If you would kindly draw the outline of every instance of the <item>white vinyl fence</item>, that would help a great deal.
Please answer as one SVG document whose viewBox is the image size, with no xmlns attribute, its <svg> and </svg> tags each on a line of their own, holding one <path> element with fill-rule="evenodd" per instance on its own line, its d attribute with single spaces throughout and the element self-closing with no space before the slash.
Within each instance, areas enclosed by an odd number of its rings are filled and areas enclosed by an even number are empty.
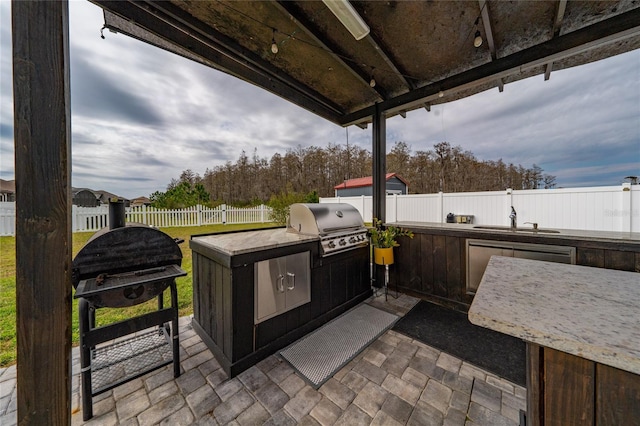
<svg viewBox="0 0 640 426">
<path fill-rule="evenodd" d="M 225 205 L 221 205 L 215 208 L 210 208 L 199 205 L 190 208 L 173 210 L 157 209 L 146 206 L 142 206 L 131 208 L 126 208 L 126 221 L 140 223 L 152 226 L 163 227 L 195 226 L 217 224 L 262 223 L 270 221 L 270 208 L 264 205 L 250 208 L 238 208 Z M 108 206 L 88 207 L 80 207 L 73 205 L 72 210 L 72 232 L 96 231 L 108 226 Z M 15 203 L 11 202 L 0 203 L 0 236 L 15 235 Z"/>
<path fill-rule="evenodd" d="M 418 222 L 445 223 L 448 212 L 457 215 L 473 215 L 473 224 L 488 225 L 510 225 L 509 215 L 511 205 L 517 210 L 518 224 L 522 225 L 526 222 L 536 222 L 542 228 L 570 229 L 621 232 L 640 232 L 640 185 L 632 185 L 626 183 L 619 186 L 526 190 L 513 190 L 467 193 L 400 195 L 388 195 L 386 199 L 386 222 L 414 221 Z M 371 196 L 321 198 L 321 203 L 338 202 L 349 203 L 358 209 L 366 222 L 371 222 L 373 205 Z"/>
<path fill-rule="evenodd" d="M 542 228 L 572 229 L 621 232 L 640 232 L 640 186 L 626 183 L 620 186 L 527 190 L 515 190 L 442 194 L 391 195 L 386 198 L 386 221 L 391 222 L 404 221 L 444 223 L 448 213 L 474 216 L 473 223 L 477 225 L 509 225 L 510 206 L 514 206 L 518 215 L 518 224 L 522 226 L 526 222 L 536 222 Z M 208 208 L 201 206 L 178 210 L 161 210 L 144 206 L 127 209 L 127 220 L 160 227 L 177 226 L 195 226 L 211 224 L 261 223 L 270 221 L 270 209 L 265 205 L 245 209 L 222 205 L 216 208 Z M 85 208 L 73 206 L 72 215 L 73 231 L 96 231 L 108 225 L 108 206 Z M 366 222 L 372 222 L 372 196 L 322 198 L 320 202 L 344 202 L 354 205 L 360 212 Z M 3 201 L 0 205 L 0 235 L 15 235 L 15 204 Z"/>
</svg>

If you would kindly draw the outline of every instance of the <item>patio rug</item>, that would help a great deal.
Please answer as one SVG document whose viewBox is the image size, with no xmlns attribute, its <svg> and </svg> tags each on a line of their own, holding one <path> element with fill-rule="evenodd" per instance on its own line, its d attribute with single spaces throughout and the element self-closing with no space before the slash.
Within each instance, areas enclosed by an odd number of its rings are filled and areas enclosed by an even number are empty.
<svg viewBox="0 0 640 426">
<path fill-rule="evenodd" d="M 398 317 L 363 303 L 340 316 L 289 346 L 280 352 L 281 356 L 293 366 L 316 390 L 345 365 L 394 324 Z"/>
<path fill-rule="evenodd" d="M 522 340 L 478 326 L 470 323 L 465 313 L 452 310 L 421 300 L 416 306 L 396 323 L 392 330 L 399 332 L 464 360 L 521 386 L 526 386 L 526 345 Z"/>
</svg>

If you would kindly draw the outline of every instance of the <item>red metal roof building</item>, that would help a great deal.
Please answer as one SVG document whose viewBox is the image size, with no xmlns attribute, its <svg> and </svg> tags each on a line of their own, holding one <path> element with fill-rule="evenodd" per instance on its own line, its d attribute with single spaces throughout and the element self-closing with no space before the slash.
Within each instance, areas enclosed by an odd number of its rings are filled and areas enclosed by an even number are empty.
<svg viewBox="0 0 640 426">
<path fill-rule="evenodd" d="M 373 181 L 372 176 L 365 177 L 357 178 L 346 180 L 334 187 L 335 192 L 335 196 L 349 196 L 372 195 L 373 189 L 372 191 Z M 408 182 L 395 173 L 387 173 L 385 178 L 386 182 L 386 194 L 408 194 Z"/>
</svg>

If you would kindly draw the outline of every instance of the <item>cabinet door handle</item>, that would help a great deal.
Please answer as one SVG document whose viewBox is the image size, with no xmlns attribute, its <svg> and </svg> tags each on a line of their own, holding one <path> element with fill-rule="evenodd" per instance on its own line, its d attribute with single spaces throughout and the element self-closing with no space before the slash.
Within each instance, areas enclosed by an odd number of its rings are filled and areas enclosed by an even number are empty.
<svg viewBox="0 0 640 426">
<path fill-rule="evenodd" d="M 280 293 L 284 293 L 284 276 L 281 274 L 279 274 L 277 278 L 276 285 L 277 289 Z"/>
<path fill-rule="evenodd" d="M 295 274 L 293 273 L 287 272 L 288 279 L 288 283 L 291 284 L 292 282 L 292 285 L 287 287 L 288 290 L 292 290 L 295 289 Z"/>
</svg>

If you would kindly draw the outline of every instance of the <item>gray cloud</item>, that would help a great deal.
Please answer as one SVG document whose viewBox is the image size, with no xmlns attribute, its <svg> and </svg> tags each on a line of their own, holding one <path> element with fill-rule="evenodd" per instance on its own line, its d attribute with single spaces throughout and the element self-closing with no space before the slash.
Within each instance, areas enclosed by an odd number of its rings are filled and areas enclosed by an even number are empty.
<svg viewBox="0 0 640 426">
<path fill-rule="evenodd" d="M 71 51 L 73 186 L 107 190 L 130 198 L 163 189 L 187 167 L 200 174 L 228 161 L 235 162 L 243 150 L 250 158 L 256 149 L 259 157 L 269 159 L 276 152 L 284 155 L 289 148 L 346 144 L 346 131 L 274 95 L 235 78 L 119 34 L 106 33 L 105 41 L 98 36 L 102 21 L 101 9 L 88 2 L 70 2 L 70 47 Z M 557 178 L 558 186 L 617 185 L 627 175 L 640 173 L 640 50 L 584 66 L 552 73 L 549 82 L 539 76 L 506 85 L 503 94 L 495 89 L 458 101 L 410 112 L 405 120 L 398 116 L 387 120 L 387 148 L 391 148 L 396 141 L 405 141 L 415 151 L 432 149 L 434 144 L 445 141 L 472 152 L 481 160 L 498 160 L 530 167 L 535 163 Z M 12 178 L 13 165 L 10 22 L 10 3 L 0 1 L 0 154 L 0 177 Z M 371 125 L 365 131 L 354 126 L 348 129 L 350 143 L 371 151 Z"/>
<path fill-rule="evenodd" d="M 120 87 L 115 79 L 105 72 L 101 72 L 99 68 L 85 58 L 90 57 L 87 51 L 82 53 L 82 49 L 76 49 L 81 51 L 71 55 L 71 87 L 72 113 L 77 116 L 92 117 L 97 117 L 103 120 L 115 120 L 127 122 L 134 125 L 151 126 L 160 126 L 164 124 L 161 114 L 156 110 L 156 106 L 141 97 L 136 93 L 127 91 Z"/>
<path fill-rule="evenodd" d="M 0 123 L 0 138 L 13 139 L 13 126 L 4 123 Z"/>
</svg>

